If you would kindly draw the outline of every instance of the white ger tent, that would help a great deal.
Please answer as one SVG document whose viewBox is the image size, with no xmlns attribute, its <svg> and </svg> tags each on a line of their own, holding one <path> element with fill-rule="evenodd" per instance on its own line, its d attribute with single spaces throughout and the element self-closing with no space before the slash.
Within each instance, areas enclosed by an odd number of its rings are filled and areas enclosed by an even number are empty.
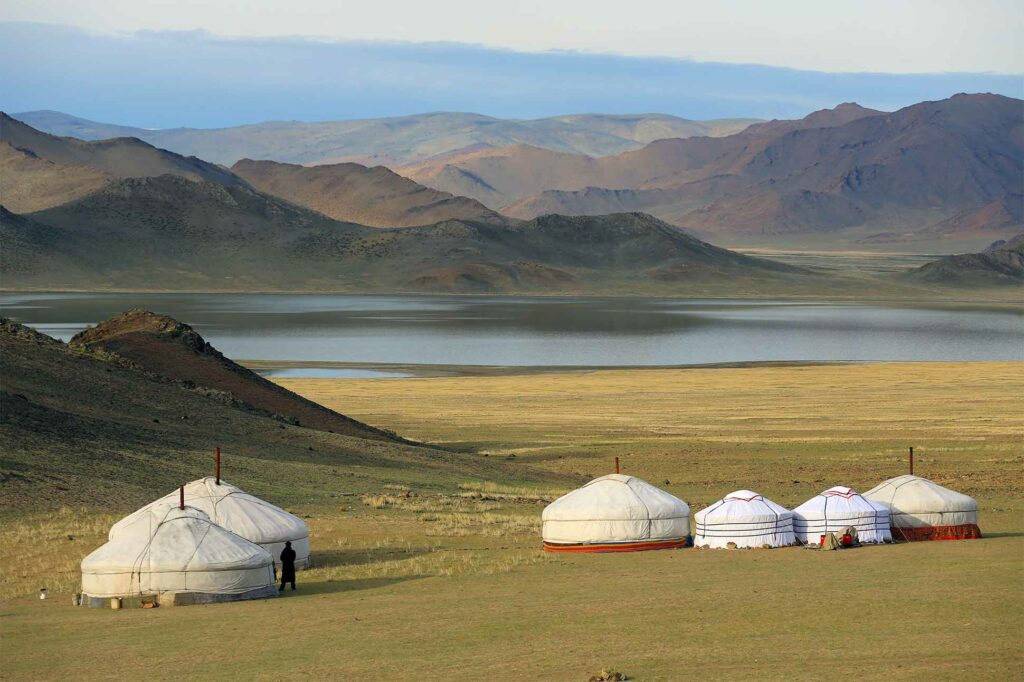
<svg viewBox="0 0 1024 682">
<path fill-rule="evenodd" d="M 83 595 L 87 597 L 121 597 L 137 595 L 160 595 L 187 593 L 206 595 L 212 600 L 259 598 L 276 595 L 274 570 L 271 556 L 266 550 L 213 523 L 206 513 L 194 508 L 163 505 L 151 507 L 135 515 L 105 544 L 88 555 L 81 563 Z"/>
<path fill-rule="evenodd" d="M 735 548 L 755 548 L 788 546 L 796 543 L 793 527 L 793 513 L 759 494 L 748 490 L 737 490 L 695 514 L 696 528 L 694 546 L 702 548 L 730 548 L 730 543 Z"/>
<path fill-rule="evenodd" d="M 892 541 L 888 511 L 884 506 L 872 502 L 851 488 L 842 486 L 837 486 L 824 491 L 793 510 L 793 526 L 796 537 L 803 543 L 818 543 L 822 535 L 839 532 L 850 526 L 856 528 L 858 540 L 863 543 L 880 543 Z"/>
<path fill-rule="evenodd" d="M 885 481 L 863 495 L 870 500 L 886 506 L 890 512 L 890 520 L 894 537 L 898 540 L 945 540 L 981 538 L 981 533 L 977 523 L 977 502 L 969 496 L 953 491 L 924 478 L 906 474 Z"/>
<path fill-rule="evenodd" d="M 290 540 L 296 555 L 295 565 L 298 569 L 309 565 L 309 536 L 307 524 L 298 517 L 266 501 L 249 494 L 240 489 L 221 480 L 219 484 L 214 477 L 206 477 L 184 485 L 185 504 L 202 510 L 217 524 L 238 535 L 265 548 L 277 562 L 285 542 Z M 176 504 L 179 498 L 179 490 L 175 490 L 121 520 L 111 528 L 109 536 L 112 540 L 126 524 L 131 523 L 136 516 L 144 514 L 152 507 Z"/>
<path fill-rule="evenodd" d="M 574 552 L 610 552 L 660 549 L 685 546 L 689 535 L 689 506 L 680 499 L 638 478 L 620 474 L 610 474 L 596 479 L 554 501 L 545 508 L 542 515 L 544 549 L 551 551 Z"/>
</svg>

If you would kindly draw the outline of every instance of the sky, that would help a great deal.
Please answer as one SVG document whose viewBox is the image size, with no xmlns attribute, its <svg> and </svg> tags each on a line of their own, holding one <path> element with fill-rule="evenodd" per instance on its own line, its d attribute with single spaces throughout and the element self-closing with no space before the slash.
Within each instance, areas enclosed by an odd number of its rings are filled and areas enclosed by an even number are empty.
<svg viewBox="0 0 1024 682">
<path fill-rule="evenodd" d="M 1024 12 L 1020 2 L 935 0 L 777 1 L 579 0 L 502 2 L 451 0 L 396 2 L 221 0 L 5 0 L 0 5 L 0 108 L 11 112 L 50 108 L 97 120 L 147 127 L 211 127 L 278 119 L 317 120 L 390 116 L 444 110 L 524 118 L 583 112 L 625 113 L 658 111 L 690 118 L 741 117 L 794 117 L 848 100 L 886 110 L 962 92 L 990 91 L 1020 97 L 1024 92 Z"/>
</svg>

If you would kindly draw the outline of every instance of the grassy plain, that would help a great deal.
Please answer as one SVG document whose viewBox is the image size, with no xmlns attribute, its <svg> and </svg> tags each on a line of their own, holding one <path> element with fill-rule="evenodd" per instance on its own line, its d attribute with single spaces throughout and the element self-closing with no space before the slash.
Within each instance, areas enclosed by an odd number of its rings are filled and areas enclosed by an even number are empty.
<svg viewBox="0 0 1024 682">
<path fill-rule="evenodd" d="M 63 594 L 41 603 L 34 595 L 38 581 L 70 591 L 78 559 L 102 539 L 108 519 L 98 508 L 11 517 L 0 532 L 3 600 L 0 605 L 1 676 L 22 679 L 133 677 L 278 679 L 284 676 L 374 679 L 586 679 L 602 667 L 612 666 L 638 679 L 729 678 L 782 679 L 859 678 L 1000 679 L 1024 674 L 1022 607 L 1024 603 L 1024 364 L 1020 363 L 907 363 L 885 364 L 592 371 L 383 380 L 281 379 L 286 387 L 368 423 L 476 456 L 551 473 L 550 482 L 492 485 L 446 479 L 381 486 L 380 491 L 340 491 L 336 500 L 292 508 L 308 517 L 319 565 L 300 576 L 300 591 L 272 601 L 170 609 L 113 611 L 71 608 Z M 918 473 L 978 498 L 985 540 L 905 544 L 823 554 L 796 548 L 767 551 L 665 551 L 622 555 L 554 556 L 538 551 L 540 508 L 570 482 L 611 471 L 613 457 L 620 456 L 625 470 L 664 487 L 699 509 L 733 489 L 751 487 L 790 507 L 840 482 L 864 489 L 904 470 L 908 445 L 916 447 Z"/>
</svg>

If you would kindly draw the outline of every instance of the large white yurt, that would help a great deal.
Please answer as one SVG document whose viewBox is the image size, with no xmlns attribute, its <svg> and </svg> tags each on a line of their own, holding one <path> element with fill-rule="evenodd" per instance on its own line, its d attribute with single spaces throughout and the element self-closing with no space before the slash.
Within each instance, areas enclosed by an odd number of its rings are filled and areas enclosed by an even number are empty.
<svg viewBox="0 0 1024 682">
<path fill-rule="evenodd" d="M 831 532 L 837 533 L 851 526 L 856 528 L 858 540 L 862 543 L 880 543 L 892 541 L 888 511 L 884 506 L 872 502 L 851 488 L 842 486 L 836 486 L 826 490 L 797 507 L 793 511 L 793 526 L 796 537 L 803 543 L 818 543 L 823 535 Z"/>
<path fill-rule="evenodd" d="M 133 516 L 108 542 L 88 555 L 81 563 L 83 598 L 154 596 L 158 598 L 186 593 L 198 596 L 197 601 L 220 601 L 268 597 L 277 594 L 272 557 L 265 549 L 215 524 L 205 512 L 194 508 L 163 505 L 153 506 Z"/>
<path fill-rule="evenodd" d="M 922 477 L 906 474 L 885 481 L 865 493 L 865 497 L 888 508 L 893 536 L 895 540 L 948 540 L 982 538 L 981 532 L 977 524 L 978 503 L 971 497 L 951 490 Z"/>
<path fill-rule="evenodd" d="M 545 508 L 542 515 L 544 548 L 549 551 L 572 552 L 619 552 L 686 547 L 689 534 L 689 506 L 680 499 L 638 478 L 620 474 L 610 474 L 596 479 L 554 501 Z"/>
<path fill-rule="evenodd" d="M 731 548 L 753 548 L 789 546 L 796 543 L 793 526 L 793 513 L 759 494 L 748 490 L 737 490 L 695 514 L 695 529 L 694 546 L 700 548 Z"/>
<path fill-rule="evenodd" d="M 266 501 L 249 494 L 238 488 L 214 477 L 206 477 L 184 485 L 184 499 L 186 505 L 202 510 L 217 524 L 238 535 L 265 548 L 277 562 L 285 542 L 290 540 L 296 555 L 295 565 L 298 569 L 309 565 L 309 536 L 307 524 L 300 518 Z M 151 507 L 172 505 L 178 502 L 180 491 L 176 490 L 144 507 L 113 525 L 108 536 L 113 539 L 125 525 L 132 523 L 135 517 L 146 513 Z"/>
</svg>

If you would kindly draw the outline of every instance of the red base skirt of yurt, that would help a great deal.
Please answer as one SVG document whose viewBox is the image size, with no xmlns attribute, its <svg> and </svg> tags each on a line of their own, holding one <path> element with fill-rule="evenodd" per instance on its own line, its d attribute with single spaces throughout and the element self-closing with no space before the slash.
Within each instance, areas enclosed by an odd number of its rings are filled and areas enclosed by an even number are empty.
<svg viewBox="0 0 1024 682">
<path fill-rule="evenodd" d="M 679 548 L 688 546 L 688 539 L 684 539 L 652 542 L 592 544 L 570 544 L 544 543 L 544 550 L 554 552 L 591 553 L 626 552 Z"/>
<path fill-rule="evenodd" d="M 980 529 L 976 524 L 964 524 L 960 525 L 908 528 L 892 527 L 893 540 L 922 541 L 977 539 L 983 538 Z"/>
</svg>

